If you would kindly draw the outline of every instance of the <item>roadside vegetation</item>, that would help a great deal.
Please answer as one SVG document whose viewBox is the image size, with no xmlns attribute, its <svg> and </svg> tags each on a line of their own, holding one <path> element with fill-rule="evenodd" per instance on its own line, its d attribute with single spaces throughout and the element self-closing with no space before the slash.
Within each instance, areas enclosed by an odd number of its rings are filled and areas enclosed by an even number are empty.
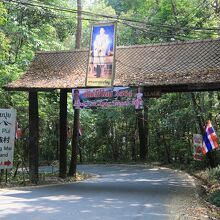
<svg viewBox="0 0 220 220">
<path fill-rule="evenodd" d="M 208 175 L 208 181 L 206 190 L 207 190 L 208 197 L 208 201 L 212 204 L 218 207 L 220 207 L 220 165 L 217 166 L 217 167 L 206 171 Z"/>
<path fill-rule="evenodd" d="M 214 216 L 215 215 L 220 216 L 220 165 L 214 168 L 210 168 L 208 164 L 208 160 L 207 163 L 206 163 L 199 161 L 192 161 L 190 165 L 184 164 L 174 164 L 165 165 L 167 164 L 163 165 L 172 169 L 176 169 L 181 170 L 187 173 L 196 178 L 197 192 L 201 197 L 203 201 L 205 201 L 206 204 Z"/>
<path fill-rule="evenodd" d="M 87 173 L 81 172 L 77 172 L 75 176 L 71 177 L 64 178 L 60 178 L 57 171 L 57 166 L 55 172 L 52 170 L 56 167 L 49 167 L 49 169 L 45 172 L 41 172 L 39 175 L 39 182 L 35 184 L 31 183 L 29 179 L 29 174 L 27 170 L 26 169 L 18 171 L 18 172 L 14 169 L 12 169 L 3 175 L 1 175 L 0 182 L 0 188 L 23 187 L 28 186 L 44 185 L 59 184 L 61 184 L 75 182 L 86 180 L 86 179 L 94 177 L 94 175 Z"/>
</svg>

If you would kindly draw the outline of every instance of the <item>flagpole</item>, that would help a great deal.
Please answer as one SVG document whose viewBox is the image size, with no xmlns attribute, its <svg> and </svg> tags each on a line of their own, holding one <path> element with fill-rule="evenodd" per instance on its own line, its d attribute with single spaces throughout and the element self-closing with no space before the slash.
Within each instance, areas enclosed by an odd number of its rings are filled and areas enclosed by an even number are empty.
<svg viewBox="0 0 220 220">
<path fill-rule="evenodd" d="M 211 151 L 208 151 L 210 152 L 206 152 L 208 153 L 206 154 L 209 160 L 209 163 L 211 168 L 215 168 L 216 166 L 215 165 L 215 161 L 213 155 Z"/>
</svg>

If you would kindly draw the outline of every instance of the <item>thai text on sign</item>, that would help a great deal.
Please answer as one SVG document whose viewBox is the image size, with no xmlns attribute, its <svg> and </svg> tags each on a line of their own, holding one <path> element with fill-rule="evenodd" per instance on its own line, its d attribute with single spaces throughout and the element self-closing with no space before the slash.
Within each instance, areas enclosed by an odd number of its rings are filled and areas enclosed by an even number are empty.
<svg viewBox="0 0 220 220">
<path fill-rule="evenodd" d="M 14 149 L 15 133 L 16 114 L 16 110 L 12 109 L 0 109 L 0 169 L 3 169 L 12 168 L 13 164 Z"/>
<path fill-rule="evenodd" d="M 75 89 L 72 91 L 73 97 L 74 108 L 76 109 L 85 108 L 106 107 L 125 106 L 135 106 L 135 109 L 143 109 L 143 93 L 141 92 L 141 88 L 136 89 L 132 89 L 128 87 L 111 87 L 111 88 L 89 89 Z"/>
</svg>

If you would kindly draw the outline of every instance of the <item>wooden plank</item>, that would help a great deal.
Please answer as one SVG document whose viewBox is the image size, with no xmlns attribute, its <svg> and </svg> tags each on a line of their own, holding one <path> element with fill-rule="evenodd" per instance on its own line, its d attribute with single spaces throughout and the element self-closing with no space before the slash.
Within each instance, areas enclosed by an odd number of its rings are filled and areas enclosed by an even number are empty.
<svg viewBox="0 0 220 220">
<path fill-rule="evenodd" d="M 37 92 L 29 92 L 29 153 L 29 169 L 30 181 L 33 183 L 37 183 L 39 179 L 38 172 L 38 167 L 39 163 L 38 152 L 39 132 L 39 127 L 38 108 L 38 96 Z"/>
<path fill-rule="evenodd" d="M 194 92 L 213 91 L 219 91 L 220 89 L 220 82 L 211 83 L 207 82 L 208 83 L 199 83 L 179 84 L 161 85 L 143 85 L 144 91 L 145 92 L 149 92 L 159 91 L 162 93 L 182 92 Z"/>
<path fill-rule="evenodd" d="M 141 87 L 143 87 L 145 92 L 151 94 L 149 93 L 153 93 L 156 91 L 160 91 L 161 93 L 180 92 L 191 92 L 202 91 L 200 92 L 207 91 L 219 91 L 220 89 L 220 82 L 216 81 L 216 82 L 193 83 L 184 83 L 180 84 L 180 83 L 171 84 L 167 84 L 149 85 L 150 84 L 145 85 L 141 85 Z M 33 92 L 31 91 L 39 92 L 37 91 L 49 92 L 53 91 L 57 89 L 65 90 L 69 92 L 72 92 L 72 87 L 70 88 L 66 87 L 66 88 L 40 88 L 27 88 L 21 87 L 17 88 L 4 86 L 2 87 L 7 91 L 22 91 Z M 84 86 L 82 87 L 78 87 L 79 89 L 83 89 L 88 88 Z M 137 85 L 132 85 L 133 87 L 137 87 Z M 131 86 L 129 85 L 123 85 L 126 86 Z M 150 96 L 145 96 L 148 97 Z"/>
</svg>

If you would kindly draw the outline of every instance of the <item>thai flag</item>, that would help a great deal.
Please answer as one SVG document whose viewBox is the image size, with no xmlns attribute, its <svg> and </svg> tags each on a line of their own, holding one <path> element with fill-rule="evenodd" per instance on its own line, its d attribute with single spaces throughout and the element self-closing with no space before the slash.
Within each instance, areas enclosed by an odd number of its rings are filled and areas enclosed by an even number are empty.
<svg viewBox="0 0 220 220">
<path fill-rule="evenodd" d="M 205 134 L 203 136 L 203 144 L 202 151 L 204 155 L 208 152 L 213 150 L 214 149 L 218 148 L 218 145 L 216 141 L 217 137 L 217 136 L 213 128 L 210 120 L 208 120 L 208 121 Z"/>
</svg>

